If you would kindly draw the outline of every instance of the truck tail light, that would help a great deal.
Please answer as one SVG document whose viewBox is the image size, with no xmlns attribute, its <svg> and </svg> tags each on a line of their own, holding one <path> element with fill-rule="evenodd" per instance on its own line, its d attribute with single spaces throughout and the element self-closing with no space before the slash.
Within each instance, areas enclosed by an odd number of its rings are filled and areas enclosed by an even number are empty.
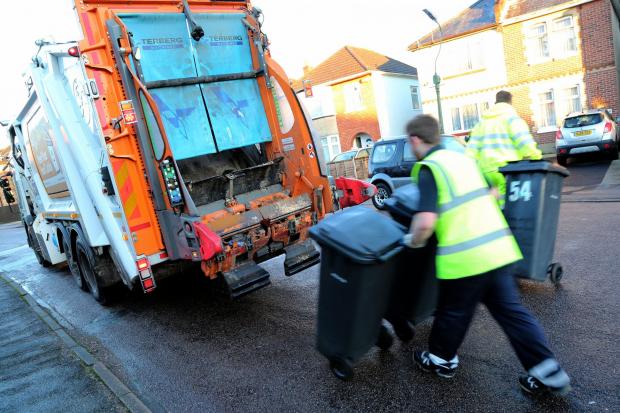
<svg viewBox="0 0 620 413">
<path fill-rule="evenodd" d="M 562 136 L 561 130 L 558 129 L 556 133 L 556 140 L 562 140 L 563 138 L 563 134 Z"/>
<path fill-rule="evenodd" d="M 606 122 L 603 133 L 610 133 L 612 130 L 612 122 Z"/>
<path fill-rule="evenodd" d="M 140 277 L 141 284 L 144 292 L 149 293 L 153 291 L 156 287 L 155 281 L 153 275 L 150 263 L 147 258 L 141 258 L 136 262 Z"/>
</svg>

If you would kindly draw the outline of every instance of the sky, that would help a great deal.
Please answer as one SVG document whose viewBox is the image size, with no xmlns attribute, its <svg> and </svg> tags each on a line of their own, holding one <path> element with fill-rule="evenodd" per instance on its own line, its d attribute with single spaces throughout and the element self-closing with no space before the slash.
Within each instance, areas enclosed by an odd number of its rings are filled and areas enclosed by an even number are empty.
<svg viewBox="0 0 620 413">
<path fill-rule="evenodd" d="M 434 28 L 434 24 L 423 14 L 422 9 L 428 8 L 442 21 L 447 20 L 475 1 L 469 0 L 254 0 L 252 4 L 261 8 L 265 16 L 263 29 L 270 39 L 272 56 L 284 67 L 290 77 L 301 77 L 305 63 L 313 67 L 345 45 L 367 48 L 412 64 L 410 54 L 406 50 L 408 45 Z M 81 35 L 72 7 L 73 0 L 1 0 L 0 5 L 0 48 L 3 58 L 0 62 L 0 120 L 9 119 L 15 116 L 26 99 L 26 89 L 21 75 L 36 51 L 35 39 L 44 38 L 60 41 L 80 39 Z M 4 146 L 4 132 L 0 130 L 0 146 Z"/>
</svg>

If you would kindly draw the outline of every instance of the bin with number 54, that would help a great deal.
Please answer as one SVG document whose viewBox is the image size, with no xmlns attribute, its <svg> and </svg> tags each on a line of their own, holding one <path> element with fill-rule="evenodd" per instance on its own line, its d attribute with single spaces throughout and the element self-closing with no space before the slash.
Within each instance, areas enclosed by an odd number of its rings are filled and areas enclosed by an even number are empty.
<svg viewBox="0 0 620 413">
<path fill-rule="evenodd" d="M 522 161 L 509 164 L 499 170 L 506 176 L 507 193 L 504 211 L 507 221 L 522 251 L 524 258 L 517 266 L 519 277 L 543 281 L 548 277 L 555 283 L 559 282 L 563 274 L 563 270 L 560 263 L 552 263 L 558 223 L 563 181 L 569 174 L 566 169 L 558 165 L 545 161 Z"/>
</svg>

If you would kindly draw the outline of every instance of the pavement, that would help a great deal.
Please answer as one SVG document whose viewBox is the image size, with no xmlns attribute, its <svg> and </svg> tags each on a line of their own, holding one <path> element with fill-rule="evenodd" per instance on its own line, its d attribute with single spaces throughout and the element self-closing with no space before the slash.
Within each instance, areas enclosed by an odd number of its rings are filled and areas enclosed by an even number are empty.
<svg viewBox="0 0 620 413">
<path fill-rule="evenodd" d="M 42 311 L 38 314 L 9 282 L 0 278 L 0 410 L 8 412 L 51 412 L 55 411 L 72 412 L 123 412 L 127 411 L 115 396 L 98 378 L 96 374 L 89 370 L 67 345 L 59 335 L 64 333 L 57 324 Z M 50 324 L 57 326 L 57 334 L 41 317 L 47 317 Z"/>
<path fill-rule="evenodd" d="M 101 307 L 87 294 L 78 289 L 66 269 L 42 269 L 25 243 L 23 229 L 0 227 L 0 240 L 11 238 L 13 242 L 0 255 L 0 269 L 52 313 L 63 329 L 130 388 L 152 411 L 193 411 L 200 412 L 257 411 L 323 412 L 327 411 L 540 412 L 620 412 L 620 370 L 615 361 L 620 358 L 619 341 L 620 292 L 617 277 L 620 217 L 616 201 L 600 202 L 600 198 L 620 199 L 619 182 L 602 182 L 615 165 L 586 160 L 570 163 L 571 177 L 566 181 L 555 258 L 563 264 L 566 271 L 561 286 L 530 281 L 519 282 L 525 305 L 539 318 L 558 358 L 572 377 L 574 391 L 564 398 L 533 399 L 521 393 L 515 380 L 522 372 L 506 338 L 485 309 L 480 307 L 460 353 L 461 366 L 454 380 L 447 381 L 420 373 L 411 362 L 412 349 L 425 348 L 431 322 L 419 324 L 416 337 L 408 346 L 397 343 L 388 351 L 371 350 L 356 366 L 356 377 L 346 384 L 332 377 L 325 359 L 315 350 L 318 279 L 318 266 L 291 277 L 284 277 L 281 258 L 263 264 L 271 272 L 273 285 L 232 303 L 219 296 L 202 275 L 187 273 L 160 282 L 154 295 L 127 295 L 110 307 Z"/>
</svg>

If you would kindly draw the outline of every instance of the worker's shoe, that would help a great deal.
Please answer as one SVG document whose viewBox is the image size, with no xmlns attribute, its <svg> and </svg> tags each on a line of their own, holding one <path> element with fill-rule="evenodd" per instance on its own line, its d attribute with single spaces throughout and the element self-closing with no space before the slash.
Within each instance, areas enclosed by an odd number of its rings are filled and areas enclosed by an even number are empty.
<svg viewBox="0 0 620 413">
<path fill-rule="evenodd" d="M 451 361 L 447 361 L 436 356 L 427 351 L 414 351 L 413 358 L 414 362 L 418 365 L 419 368 L 426 372 L 432 372 L 443 378 L 450 378 L 454 377 L 458 363 L 458 356 L 455 356 Z"/>
<path fill-rule="evenodd" d="M 524 392 L 534 395 L 541 395 L 546 393 L 550 393 L 558 395 L 564 395 L 571 391 L 570 381 L 569 377 L 556 360 L 552 359 L 548 359 L 531 368 L 528 372 L 528 375 L 519 378 L 519 383 Z"/>
</svg>

